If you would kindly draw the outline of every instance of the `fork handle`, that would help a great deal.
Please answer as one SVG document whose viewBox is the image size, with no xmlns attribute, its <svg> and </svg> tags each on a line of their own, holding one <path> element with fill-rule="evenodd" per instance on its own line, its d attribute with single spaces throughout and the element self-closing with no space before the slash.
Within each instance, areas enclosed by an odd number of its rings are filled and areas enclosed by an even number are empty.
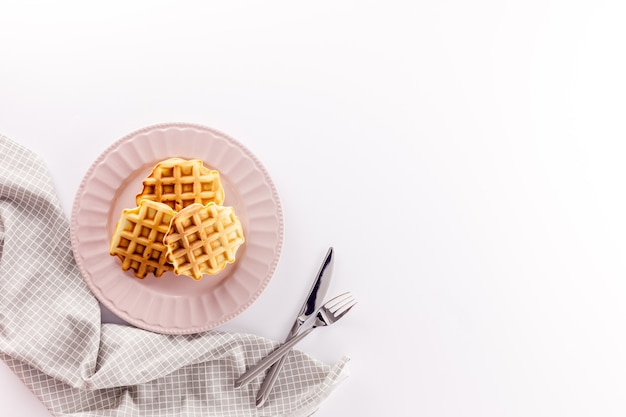
<svg viewBox="0 0 626 417">
<path fill-rule="evenodd" d="M 256 406 L 261 407 L 266 401 L 268 397 L 278 378 L 278 376 L 287 359 L 288 353 L 285 353 L 278 361 L 271 366 L 266 375 L 260 388 L 257 392 L 256 397 Z"/>
<path fill-rule="evenodd" d="M 289 339 L 283 344 L 243 374 L 235 383 L 235 389 L 245 385 L 280 359 L 282 356 L 287 354 L 291 348 L 309 334 L 316 328 L 312 327 L 301 333 Z"/>
</svg>

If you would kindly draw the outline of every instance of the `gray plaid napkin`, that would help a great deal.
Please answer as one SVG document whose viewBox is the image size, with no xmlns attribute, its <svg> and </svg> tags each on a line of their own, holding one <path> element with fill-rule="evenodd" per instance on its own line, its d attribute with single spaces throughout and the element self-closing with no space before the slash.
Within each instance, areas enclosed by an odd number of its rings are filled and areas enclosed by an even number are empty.
<svg viewBox="0 0 626 417">
<path fill-rule="evenodd" d="M 252 335 L 213 331 L 191 336 L 173 336 L 156 334 L 128 326 L 101 322 L 99 305 L 84 283 L 75 265 L 69 239 L 69 224 L 59 203 L 54 187 L 43 162 L 32 152 L 0 135 L 0 357 L 32 391 L 54 416 L 204 416 L 310 416 L 347 375 L 347 358 L 330 367 L 296 351 L 290 355 L 267 405 L 259 409 L 255 407 L 254 396 L 260 384 L 260 379 L 237 391 L 233 387 L 234 379 L 277 346 L 276 342 Z"/>
</svg>

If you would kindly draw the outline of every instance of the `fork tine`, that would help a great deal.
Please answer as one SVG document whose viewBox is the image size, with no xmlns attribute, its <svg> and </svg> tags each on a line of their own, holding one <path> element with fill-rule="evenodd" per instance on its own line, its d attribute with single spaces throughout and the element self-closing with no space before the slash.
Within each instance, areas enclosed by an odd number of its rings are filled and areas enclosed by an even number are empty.
<svg viewBox="0 0 626 417">
<path fill-rule="evenodd" d="M 342 306 L 339 310 L 334 313 L 335 319 L 336 320 L 337 320 L 343 316 L 358 303 L 353 298 L 350 302 Z"/>
<path fill-rule="evenodd" d="M 347 305 L 355 301 L 354 297 L 350 294 L 348 293 L 346 297 L 342 298 L 343 299 L 336 303 L 330 308 L 329 309 L 333 314 L 342 309 Z"/>
<path fill-rule="evenodd" d="M 350 292 L 346 292 L 342 294 L 337 296 L 325 303 L 324 302 L 324 307 L 332 311 L 336 308 L 335 307 L 341 304 L 347 299 L 352 297 L 351 293 Z"/>
</svg>

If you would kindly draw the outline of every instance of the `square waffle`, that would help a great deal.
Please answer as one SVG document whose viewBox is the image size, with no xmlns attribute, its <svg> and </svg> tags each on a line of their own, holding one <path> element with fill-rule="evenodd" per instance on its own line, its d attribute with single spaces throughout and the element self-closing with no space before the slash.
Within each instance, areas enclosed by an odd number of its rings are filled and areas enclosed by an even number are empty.
<svg viewBox="0 0 626 417">
<path fill-rule="evenodd" d="M 145 278 L 149 272 L 159 277 L 166 271 L 173 271 L 173 266 L 167 262 L 167 249 L 163 242 L 165 236 L 169 229 L 171 221 L 175 213 L 168 205 L 148 200 L 142 200 L 137 208 L 129 209 L 124 209 L 121 214 L 110 245 L 110 254 L 120 258 L 123 270 L 133 270 L 136 277 Z"/>
<path fill-rule="evenodd" d="M 150 175 L 143 180 L 143 191 L 135 197 L 137 205 L 143 198 L 163 203 L 178 211 L 194 203 L 206 204 L 210 202 L 220 205 L 224 202 L 224 195 L 219 172 L 206 167 L 201 160 L 197 159 L 188 160 L 180 158 L 171 158 L 160 162 L 154 167 Z"/>
<path fill-rule="evenodd" d="M 193 204 L 180 211 L 173 217 L 170 230 L 166 235 L 164 241 L 167 247 L 168 257 L 174 268 L 174 272 L 178 275 L 187 275 L 196 280 L 200 280 L 204 274 L 214 275 L 222 271 L 228 263 L 234 262 L 237 250 L 245 241 L 242 226 L 232 207 L 225 207 L 212 203 L 206 205 Z"/>
</svg>

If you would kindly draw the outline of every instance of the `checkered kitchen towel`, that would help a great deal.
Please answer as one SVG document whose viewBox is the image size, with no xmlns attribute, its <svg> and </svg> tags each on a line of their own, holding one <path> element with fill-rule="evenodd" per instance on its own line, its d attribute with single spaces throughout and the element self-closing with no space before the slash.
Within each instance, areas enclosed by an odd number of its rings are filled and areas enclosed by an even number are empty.
<svg viewBox="0 0 626 417">
<path fill-rule="evenodd" d="M 128 326 L 101 322 L 99 305 L 84 283 L 75 264 L 70 244 L 69 225 L 61 208 L 46 168 L 40 159 L 30 151 L 0 135 L 0 357 L 34 393 L 54 416 L 84 417 L 89 416 L 258 416 L 309 416 L 347 375 L 346 358 L 331 368 L 299 352 L 291 354 L 268 403 L 260 409 L 256 409 L 254 397 L 261 379 L 237 390 L 233 388 L 234 380 L 249 367 L 275 348 L 278 343 L 252 335 L 212 331 L 196 335 L 180 336 L 161 335 Z"/>
</svg>

